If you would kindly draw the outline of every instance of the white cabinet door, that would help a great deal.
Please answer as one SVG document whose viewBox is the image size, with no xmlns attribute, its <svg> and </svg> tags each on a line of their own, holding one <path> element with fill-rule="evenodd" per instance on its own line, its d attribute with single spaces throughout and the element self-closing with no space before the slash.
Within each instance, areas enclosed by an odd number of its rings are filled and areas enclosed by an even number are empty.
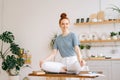
<svg viewBox="0 0 120 80">
<path fill-rule="evenodd" d="M 96 60 L 98 61 L 88 61 L 88 64 L 90 71 L 102 71 L 105 76 L 104 77 L 102 76 L 95 79 L 93 80 L 111 80 L 111 61 L 100 61 Z"/>
<path fill-rule="evenodd" d="M 112 61 L 112 80 L 120 80 L 120 61 Z"/>
</svg>

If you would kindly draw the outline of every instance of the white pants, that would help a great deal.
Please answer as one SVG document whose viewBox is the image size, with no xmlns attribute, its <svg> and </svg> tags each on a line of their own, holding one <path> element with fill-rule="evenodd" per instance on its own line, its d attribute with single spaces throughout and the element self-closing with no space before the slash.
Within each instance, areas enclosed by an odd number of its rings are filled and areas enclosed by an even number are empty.
<svg viewBox="0 0 120 80">
<path fill-rule="evenodd" d="M 72 72 L 70 71 L 78 73 L 79 72 L 82 70 L 83 70 L 84 67 L 81 67 L 78 61 L 76 56 L 71 56 L 73 57 L 69 57 L 61 58 L 63 59 L 59 62 L 48 61 L 44 63 L 43 63 L 41 68 L 46 71 L 53 72 L 58 72 L 59 73 L 62 68 L 65 67 L 66 67 L 68 72 L 69 71 Z"/>
<path fill-rule="evenodd" d="M 80 65 L 78 61 L 76 56 L 72 56 L 70 57 L 66 57 L 61 60 L 61 64 L 62 63 L 67 67 L 67 71 L 70 72 L 80 72 L 82 67 Z"/>
</svg>

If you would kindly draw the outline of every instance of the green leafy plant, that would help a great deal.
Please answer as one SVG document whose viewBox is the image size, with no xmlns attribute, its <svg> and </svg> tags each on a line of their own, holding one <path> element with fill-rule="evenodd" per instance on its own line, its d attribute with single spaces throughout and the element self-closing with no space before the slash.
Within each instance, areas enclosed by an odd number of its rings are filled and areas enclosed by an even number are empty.
<svg viewBox="0 0 120 80">
<path fill-rule="evenodd" d="M 120 35 L 120 31 L 119 30 L 118 35 Z"/>
<path fill-rule="evenodd" d="M 117 35 L 117 33 L 115 32 L 110 32 L 110 36 L 112 37 Z"/>
<path fill-rule="evenodd" d="M 112 9 L 112 10 L 117 12 L 120 13 L 120 8 L 118 6 L 114 5 L 111 6 L 114 6 L 109 8 Z"/>
<path fill-rule="evenodd" d="M 81 44 L 80 46 L 79 44 L 80 49 L 84 49 L 85 47 L 85 46 Z"/>
<path fill-rule="evenodd" d="M 91 46 L 87 44 L 87 45 L 82 44 L 78 46 L 81 48 L 79 49 L 86 49 L 84 48 L 89 49 L 91 48 Z"/>
<path fill-rule="evenodd" d="M 22 54 L 20 53 L 20 49 L 21 49 L 18 44 L 16 44 L 14 40 L 15 40 L 13 33 L 9 31 L 6 31 L 1 34 L 0 35 L 0 42 L 1 40 L 0 47 L 0 59 L 2 59 L 2 69 L 6 71 L 9 75 L 15 75 L 19 74 L 20 69 L 24 64 L 24 59 L 22 58 Z"/>
</svg>

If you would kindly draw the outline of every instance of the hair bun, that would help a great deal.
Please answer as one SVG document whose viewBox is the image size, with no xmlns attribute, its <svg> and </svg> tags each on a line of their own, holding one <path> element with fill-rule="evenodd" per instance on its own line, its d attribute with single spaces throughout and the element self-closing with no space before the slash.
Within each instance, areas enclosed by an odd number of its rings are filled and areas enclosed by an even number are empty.
<svg viewBox="0 0 120 80">
<path fill-rule="evenodd" d="M 60 19 L 67 18 L 67 14 L 66 13 L 62 13 L 60 17 L 62 18 Z"/>
</svg>

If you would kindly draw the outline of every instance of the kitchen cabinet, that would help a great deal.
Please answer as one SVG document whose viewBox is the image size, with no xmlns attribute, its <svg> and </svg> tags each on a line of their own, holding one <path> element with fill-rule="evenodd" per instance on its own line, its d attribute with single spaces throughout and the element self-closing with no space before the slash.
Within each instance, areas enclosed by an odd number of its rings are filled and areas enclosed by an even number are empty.
<svg viewBox="0 0 120 80">
<path fill-rule="evenodd" d="M 110 59 L 108 60 L 104 59 L 106 60 L 89 60 L 88 59 L 87 64 L 89 67 L 90 71 L 102 71 L 105 76 L 103 77 L 96 78 L 95 80 L 120 80 L 120 60 L 114 60 Z"/>
<path fill-rule="evenodd" d="M 99 61 L 101 60 L 94 61 L 90 60 L 92 61 L 88 61 L 87 63 L 89 67 L 90 71 L 102 71 L 105 76 L 102 76 L 95 79 L 93 80 L 111 80 L 111 61 Z"/>
<path fill-rule="evenodd" d="M 102 71 L 105 76 L 103 77 L 96 78 L 95 80 L 120 80 L 120 75 L 119 77 L 120 73 L 120 60 L 104 59 L 106 60 L 87 60 L 87 63 L 89 67 L 90 71 Z M 106 48 L 106 52 L 108 52 L 107 50 L 108 47 L 110 47 L 112 48 L 109 48 L 109 52 L 113 50 L 112 49 L 117 47 L 119 46 L 120 48 L 120 44 L 117 43 L 120 43 L 120 39 L 94 39 L 90 40 L 84 39 L 80 41 L 82 45 L 83 44 L 90 44 L 93 48 L 98 47 L 98 49 L 101 49 L 101 47 L 104 48 L 102 47 Z M 111 29 L 113 28 L 113 30 L 117 31 L 117 30 L 118 27 L 115 25 L 120 23 L 120 20 L 113 21 L 112 19 L 112 21 L 96 22 L 79 23 L 77 23 L 73 24 L 75 25 L 75 27 L 83 28 L 86 27 L 86 28 L 82 30 L 85 30 L 86 32 L 90 32 L 92 31 L 92 33 L 95 29 L 94 30 L 91 30 L 94 24 L 95 26 L 93 27 L 99 27 L 100 29 L 100 26 L 105 25 L 103 26 L 110 28 L 108 27 L 110 26 L 106 25 L 108 26 L 104 26 L 107 24 L 110 24 L 112 28 Z M 107 29 L 108 28 L 105 28 L 107 31 L 105 32 L 109 32 L 108 31 Z M 86 38 L 84 35 L 87 35 L 85 34 L 84 34 L 83 33 L 84 38 Z M 112 51 L 110 54 L 112 53 L 113 55 Z M 110 53 L 106 54 L 108 55 Z M 80 36 L 82 39 L 81 35 Z M 87 28 L 89 29 L 86 29 Z"/>
<path fill-rule="evenodd" d="M 120 80 L 120 61 L 112 61 L 112 80 Z"/>
</svg>

